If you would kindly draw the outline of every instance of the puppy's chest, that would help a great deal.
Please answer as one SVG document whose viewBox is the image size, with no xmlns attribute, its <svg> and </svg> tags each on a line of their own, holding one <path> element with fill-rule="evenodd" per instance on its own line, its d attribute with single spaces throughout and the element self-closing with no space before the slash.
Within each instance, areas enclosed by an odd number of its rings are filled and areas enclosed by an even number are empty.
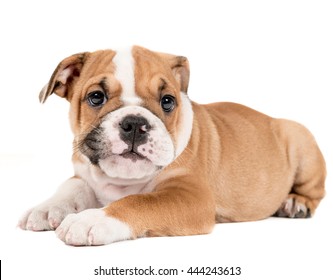
<svg viewBox="0 0 333 280">
<path fill-rule="evenodd" d="M 75 163 L 74 167 L 76 175 L 82 178 L 94 192 L 98 201 L 99 201 L 102 206 L 105 206 L 112 202 L 120 199 L 130 195 L 150 192 L 154 190 L 155 184 L 151 180 L 151 178 L 147 178 L 146 180 L 140 182 L 136 181 L 126 180 L 127 181 L 113 179 L 107 176 L 97 168 L 95 168 L 89 164 L 81 164 Z"/>
<path fill-rule="evenodd" d="M 133 194 L 137 194 L 147 192 L 146 188 L 147 189 L 145 184 L 134 185 L 126 186 L 119 186 L 108 183 L 109 184 L 102 184 L 90 183 L 90 187 L 94 190 L 96 197 L 100 203 L 104 206 L 105 206 L 112 202 Z"/>
</svg>

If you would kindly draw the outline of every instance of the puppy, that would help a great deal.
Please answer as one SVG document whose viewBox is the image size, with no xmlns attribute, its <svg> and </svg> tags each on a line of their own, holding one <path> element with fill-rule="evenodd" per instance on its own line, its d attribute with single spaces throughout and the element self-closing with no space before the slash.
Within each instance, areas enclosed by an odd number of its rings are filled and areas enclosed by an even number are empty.
<svg viewBox="0 0 333 280">
<path fill-rule="evenodd" d="M 260 220 L 274 215 L 282 217 L 301 218 L 311 217 L 324 195 L 325 161 L 313 137 L 308 130 L 299 124 L 288 120 L 272 118 L 242 105 L 231 103 L 218 103 L 202 105 L 190 101 L 187 95 L 189 80 L 189 63 L 185 57 L 155 52 L 134 45 L 131 49 L 121 51 L 105 50 L 75 54 L 61 61 L 52 75 L 49 82 L 40 93 L 40 100 L 43 104 L 52 93 L 69 100 L 70 104 L 70 123 L 74 134 L 73 153 L 74 176 L 63 183 L 52 197 L 26 213 L 19 223 L 21 228 L 34 231 L 55 230 L 58 237 L 68 245 L 98 245 L 147 236 L 167 236 L 205 234 L 211 232 L 215 223 Z"/>
</svg>

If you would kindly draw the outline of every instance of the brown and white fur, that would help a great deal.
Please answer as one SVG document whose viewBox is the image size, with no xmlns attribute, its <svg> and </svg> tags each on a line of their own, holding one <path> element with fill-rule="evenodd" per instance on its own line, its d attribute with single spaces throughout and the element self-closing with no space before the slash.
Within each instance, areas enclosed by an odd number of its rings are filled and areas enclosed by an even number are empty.
<svg viewBox="0 0 333 280">
<path fill-rule="evenodd" d="M 70 102 L 70 121 L 74 136 L 73 162 L 75 173 L 73 177 L 64 182 L 51 198 L 27 212 L 19 222 L 20 228 L 35 231 L 56 230 L 57 236 L 67 244 L 76 245 L 97 245 L 146 236 L 165 236 L 206 234 L 212 230 L 216 222 L 231 222 L 260 220 L 274 215 L 295 218 L 304 218 L 312 215 L 324 195 L 325 161 L 313 137 L 308 130 L 301 125 L 292 121 L 272 118 L 242 105 L 231 103 L 218 103 L 202 105 L 190 101 L 187 95 L 189 76 L 189 64 L 185 57 L 154 52 L 137 46 L 119 51 L 106 50 L 76 54 L 61 61 L 39 96 L 42 103 L 53 93 L 65 98 Z"/>
</svg>

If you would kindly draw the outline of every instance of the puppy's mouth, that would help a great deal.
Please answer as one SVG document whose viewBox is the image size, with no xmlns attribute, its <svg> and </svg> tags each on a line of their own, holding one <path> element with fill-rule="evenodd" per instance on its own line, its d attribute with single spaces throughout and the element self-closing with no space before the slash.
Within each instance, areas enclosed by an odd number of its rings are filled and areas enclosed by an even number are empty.
<svg viewBox="0 0 333 280">
<path fill-rule="evenodd" d="M 127 150 L 129 151 L 126 151 L 120 154 L 119 156 L 122 156 L 123 158 L 130 159 L 134 162 L 138 161 L 139 160 L 147 160 L 147 158 L 136 151 L 132 150 Z"/>
</svg>

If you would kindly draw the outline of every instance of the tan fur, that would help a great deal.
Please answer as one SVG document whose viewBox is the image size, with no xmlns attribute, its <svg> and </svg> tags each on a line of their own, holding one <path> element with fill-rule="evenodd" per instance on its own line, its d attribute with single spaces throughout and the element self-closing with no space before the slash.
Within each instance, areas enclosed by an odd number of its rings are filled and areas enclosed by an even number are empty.
<svg viewBox="0 0 333 280">
<path fill-rule="evenodd" d="M 252 221 L 266 218 L 274 214 L 289 196 L 306 205 L 312 215 L 324 195 L 325 163 L 322 155 L 312 135 L 302 126 L 291 121 L 274 119 L 244 106 L 232 103 L 218 103 L 202 105 L 192 102 L 194 118 L 191 138 L 185 151 L 149 183 L 154 185 L 154 191 L 147 194 L 131 195 L 110 204 L 105 210 L 107 214 L 129 224 L 133 233 L 133 238 L 143 236 L 180 235 L 202 234 L 210 232 L 216 222 Z M 121 106 L 121 86 L 114 78 L 113 51 L 101 51 L 93 53 L 86 53 L 73 56 L 61 63 L 52 77 L 49 87 L 40 94 L 43 102 L 53 91 L 71 102 L 71 123 L 75 137 L 74 145 L 101 121 L 102 117 Z M 183 57 L 152 52 L 136 46 L 132 51 L 136 63 L 135 74 L 136 83 L 135 91 L 145 102 L 141 105 L 146 107 L 162 120 L 173 139 L 176 139 L 180 120 L 179 115 L 181 106 L 180 91 L 186 92 L 188 87 L 189 69 L 187 60 Z M 101 77 L 105 78 L 105 83 L 112 93 L 112 100 L 99 110 L 93 110 L 83 101 L 87 92 L 98 88 Z M 165 115 L 160 108 L 157 94 L 160 90 L 173 93 L 179 103 L 176 110 L 170 115 Z M 72 67 L 73 75 L 63 83 L 56 79 L 66 67 Z M 73 158 L 74 163 L 83 162 L 79 151 L 75 151 Z"/>
<path fill-rule="evenodd" d="M 274 119 L 241 105 L 230 103 L 220 103 L 203 106 L 193 103 L 195 118 L 191 140 L 185 152 L 159 176 L 165 178 L 159 181 L 155 192 L 151 194 L 128 197 L 110 205 L 106 210 L 109 214 L 138 227 L 135 231 L 138 236 L 146 234 L 151 235 L 184 235 L 206 233 L 213 227 L 215 217 L 217 222 L 238 221 L 252 221 L 266 218 L 274 214 L 286 198 L 290 192 L 308 207 L 312 214 L 324 195 L 325 162 L 311 134 L 299 124 L 285 120 Z"/>
</svg>

